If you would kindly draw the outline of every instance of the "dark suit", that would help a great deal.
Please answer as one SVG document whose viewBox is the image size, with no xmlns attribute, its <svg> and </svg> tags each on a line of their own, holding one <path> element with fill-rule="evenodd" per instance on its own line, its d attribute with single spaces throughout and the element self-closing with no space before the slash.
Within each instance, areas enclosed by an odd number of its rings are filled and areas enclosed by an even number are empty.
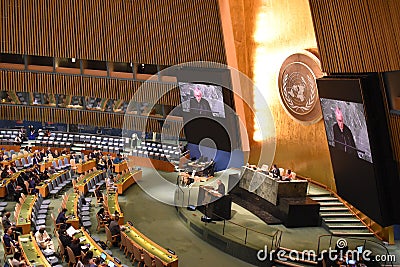
<svg viewBox="0 0 400 267">
<path fill-rule="evenodd" d="M 209 104 L 207 100 L 203 98 L 200 99 L 200 102 L 198 102 L 196 98 L 191 98 L 190 101 L 190 111 L 192 114 L 205 115 L 209 116 L 212 115 L 212 112 Z"/>
<path fill-rule="evenodd" d="M 358 156 L 357 154 L 355 142 L 351 131 L 346 125 L 343 125 L 343 131 L 341 131 L 338 124 L 337 123 L 333 126 L 333 130 L 335 145 L 335 147 L 349 154 L 353 155 Z"/>
<path fill-rule="evenodd" d="M 78 243 L 74 244 L 76 243 L 73 243 L 69 246 L 73 252 L 75 256 L 81 256 L 81 245 Z"/>
<path fill-rule="evenodd" d="M 271 171 L 273 177 L 276 178 L 280 177 L 280 170 L 277 168 L 273 168 Z"/>
<path fill-rule="evenodd" d="M 65 223 L 67 220 L 66 215 L 65 217 L 65 212 L 60 212 L 58 216 L 57 217 L 56 222 L 57 224 L 61 223 Z"/>
<path fill-rule="evenodd" d="M 14 246 L 15 242 L 12 238 L 13 237 L 9 236 L 6 232 L 3 237 L 3 241 L 6 247 L 11 247 L 11 244 L 13 244 Z"/>
<path fill-rule="evenodd" d="M 222 182 L 221 184 L 219 184 L 216 191 L 219 191 L 217 192 L 223 195 L 225 195 L 225 186 Z"/>
</svg>

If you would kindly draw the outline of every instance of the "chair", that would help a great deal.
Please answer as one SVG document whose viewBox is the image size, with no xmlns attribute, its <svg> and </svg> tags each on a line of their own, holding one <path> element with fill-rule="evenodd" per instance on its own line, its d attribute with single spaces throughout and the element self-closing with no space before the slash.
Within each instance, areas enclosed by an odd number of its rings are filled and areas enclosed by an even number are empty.
<svg viewBox="0 0 400 267">
<path fill-rule="evenodd" d="M 59 252 L 59 256 L 62 262 L 63 260 L 64 262 L 65 256 L 64 254 L 65 250 L 65 249 L 60 239 L 58 238 L 60 237 L 57 237 L 58 245 L 58 249 L 57 251 Z"/>
<path fill-rule="evenodd" d="M 97 227 L 96 229 L 98 233 L 100 229 L 105 228 L 106 225 L 104 220 L 103 222 L 97 214 L 96 215 L 97 223 Z"/>
<path fill-rule="evenodd" d="M 15 248 L 13 246 L 9 247 L 6 247 L 6 246 L 4 242 L 2 238 L 2 240 L 4 251 L 4 263 L 6 260 L 8 255 L 13 255 L 15 251 Z"/>
<path fill-rule="evenodd" d="M 124 253 L 126 253 L 127 247 L 127 242 L 128 242 L 127 238 L 125 234 L 121 234 L 120 250 L 124 249 Z"/>
<path fill-rule="evenodd" d="M 147 267 L 154 267 L 155 265 L 155 261 L 152 256 L 153 255 L 151 255 L 145 250 L 143 250 L 144 264 Z"/>
<path fill-rule="evenodd" d="M 112 245 L 117 242 L 117 237 L 120 235 L 112 235 L 112 234 L 107 225 L 104 226 L 105 230 L 107 239 L 106 244 L 109 242 Z"/>
<path fill-rule="evenodd" d="M 154 256 L 155 266 L 158 267 L 163 267 L 167 265 L 164 265 L 163 261 L 159 258 L 156 256 Z"/>
<path fill-rule="evenodd" d="M 132 244 L 131 249 L 132 247 L 133 252 L 134 262 L 138 262 L 138 266 L 137 264 L 138 267 L 141 265 L 142 262 L 144 265 L 144 256 L 141 250 L 137 245 L 132 243 L 133 242 L 128 242 Z"/>
<path fill-rule="evenodd" d="M 68 255 L 69 259 L 68 266 L 70 266 L 74 267 L 81 258 L 81 256 L 75 256 L 73 252 L 70 247 L 66 247 L 66 248 Z"/>
<path fill-rule="evenodd" d="M 57 224 L 56 221 L 56 220 L 53 213 L 51 213 L 51 218 L 53 223 L 54 229 L 54 234 L 56 234 L 60 228 L 60 226 L 63 224 L 61 223 Z"/>
</svg>

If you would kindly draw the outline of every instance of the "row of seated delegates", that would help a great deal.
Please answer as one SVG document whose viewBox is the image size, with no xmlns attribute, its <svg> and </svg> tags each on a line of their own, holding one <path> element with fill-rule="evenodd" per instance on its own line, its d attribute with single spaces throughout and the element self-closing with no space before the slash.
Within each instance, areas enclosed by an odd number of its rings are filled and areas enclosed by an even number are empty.
<svg viewBox="0 0 400 267">
<path fill-rule="evenodd" d="M 16 180 L 8 182 L 7 187 L 8 193 L 17 203 L 22 194 L 36 194 L 37 192 L 36 186 L 43 181 L 48 179 L 47 173 L 40 173 L 39 169 L 37 165 L 30 169 L 27 169 L 19 174 Z M 4 170 L 1 171 L 1 180 L 9 177 L 17 171 L 11 167 L 6 166 Z"/>
</svg>

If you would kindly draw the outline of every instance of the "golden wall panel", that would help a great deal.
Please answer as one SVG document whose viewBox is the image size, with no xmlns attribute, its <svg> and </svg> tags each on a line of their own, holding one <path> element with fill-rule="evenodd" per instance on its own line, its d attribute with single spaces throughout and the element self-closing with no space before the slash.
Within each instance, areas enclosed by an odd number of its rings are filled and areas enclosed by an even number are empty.
<svg viewBox="0 0 400 267">
<path fill-rule="evenodd" d="M 277 79 L 280 67 L 286 57 L 293 53 L 317 46 L 308 0 L 296 1 L 255 1 L 229 0 L 234 39 L 238 61 L 241 62 L 239 69 L 243 70 L 255 83 L 268 104 L 274 119 L 276 135 L 276 149 L 274 162 L 286 169 L 290 168 L 300 175 L 310 177 L 335 189 L 333 175 L 323 122 L 321 121 L 313 125 L 307 126 L 301 125 L 290 118 L 283 109 L 279 100 Z M 258 142 L 253 141 L 254 125 L 247 127 L 250 138 L 251 153 L 250 155 L 251 163 L 256 163 L 258 159 L 257 147 L 267 145 L 266 141 Z M 260 106 L 257 99 L 252 99 L 253 103 L 250 103 L 258 119 L 262 120 L 265 116 L 265 107 Z M 248 96 L 254 93 L 245 91 L 243 95 Z M 251 115 L 251 109 L 245 109 L 247 115 Z M 261 164 L 266 159 L 260 159 Z"/>
</svg>

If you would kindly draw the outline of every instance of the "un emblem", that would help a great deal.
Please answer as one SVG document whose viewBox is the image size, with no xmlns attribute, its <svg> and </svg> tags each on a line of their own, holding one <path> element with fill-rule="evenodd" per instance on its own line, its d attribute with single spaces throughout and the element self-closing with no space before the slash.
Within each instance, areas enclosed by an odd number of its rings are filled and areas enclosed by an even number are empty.
<svg viewBox="0 0 400 267">
<path fill-rule="evenodd" d="M 322 72 L 318 58 L 309 52 L 305 51 L 304 53 L 297 53 L 290 56 L 284 61 L 281 67 L 279 75 L 279 90 L 281 103 L 287 113 L 297 121 L 303 124 L 310 124 L 315 123 L 321 119 L 322 115 L 318 94 L 316 79 L 322 77 Z"/>
</svg>

